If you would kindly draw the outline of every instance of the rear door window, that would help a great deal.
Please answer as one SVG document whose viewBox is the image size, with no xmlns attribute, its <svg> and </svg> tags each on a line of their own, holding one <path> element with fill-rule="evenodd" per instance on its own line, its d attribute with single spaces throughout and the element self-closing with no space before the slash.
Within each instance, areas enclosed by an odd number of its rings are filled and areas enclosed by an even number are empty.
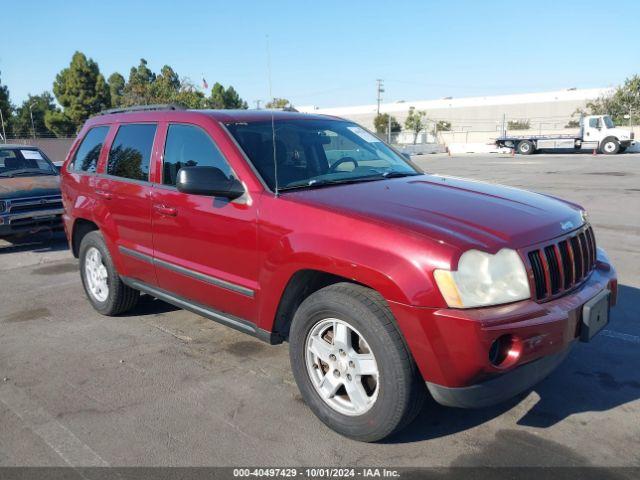
<svg viewBox="0 0 640 480">
<path fill-rule="evenodd" d="M 183 167 L 203 166 L 216 167 L 229 179 L 233 176 L 232 170 L 224 157 L 208 134 L 198 127 L 190 125 L 174 124 L 169 126 L 165 147 L 163 167 L 163 185 L 175 186 L 178 171 Z"/>
<path fill-rule="evenodd" d="M 78 149 L 76 152 L 73 163 L 73 170 L 92 173 L 96 171 L 98 160 L 104 141 L 109 130 L 109 126 L 101 126 L 99 127 L 95 127 L 88 131 Z"/>
<path fill-rule="evenodd" d="M 141 181 L 148 181 L 150 160 L 157 126 L 154 124 L 123 124 L 119 128 L 110 150 L 107 167 L 107 174 L 118 177 Z"/>
</svg>

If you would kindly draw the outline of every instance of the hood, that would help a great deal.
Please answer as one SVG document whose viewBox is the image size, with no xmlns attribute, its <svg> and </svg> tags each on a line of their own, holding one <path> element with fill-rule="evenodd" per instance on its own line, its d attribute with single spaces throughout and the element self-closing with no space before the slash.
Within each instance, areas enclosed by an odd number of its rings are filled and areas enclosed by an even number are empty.
<svg viewBox="0 0 640 480">
<path fill-rule="evenodd" d="M 503 186 L 443 176 L 424 175 L 419 176 L 297 191 L 287 194 L 287 198 L 313 206 L 385 223 L 393 227 L 407 229 L 429 237 L 435 241 L 465 248 L 478 248 L 493 253 L 503 247 L 519 248 L 551 239 L 579 227 L 584 223 L 580 206 L 545 195 Z"/>
<path fill-rule="evenodd" d="M 0 177 L 0 199 L 8 199 L 32 197 L 60 194 L 60 177 L 57 175 L 37 175 L 33 176 L 23 176 L 11 178 Z"/>
<path fill-rule="evenodd" d="M 615 128 L 606 130 L 607 134 L 607 136 L 614 136 L 618 138 L 620 140 L 629 140 L 632 138 L 632 134 L 631 130 L 622 128 L 615 127 Z"/>
</svg>

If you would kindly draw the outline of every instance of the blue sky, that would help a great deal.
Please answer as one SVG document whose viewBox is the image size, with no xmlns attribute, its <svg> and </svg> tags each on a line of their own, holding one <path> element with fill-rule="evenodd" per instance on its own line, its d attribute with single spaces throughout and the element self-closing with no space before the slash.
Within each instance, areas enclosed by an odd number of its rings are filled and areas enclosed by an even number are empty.
<svg viewBox="0 0 640 480">
<path fill-rule="evenodd" d="M 80 50 L 98 62 L 105 77 L 117 70 L 127 77 L 129 70 L 143 56 L 155 72 L 168 63 L 180 74 L 200 84 L 203 74 L 210 86 L 216 81 L 233 85 L 248 103 L 269 98 L 265 36 L 271 40 L 273 95 L 286 97 L 299 105 L 338 106 L 375 102 L 375 78 L 385 80 L 384 101 L 394 101 L 540 91 L 573 87 L 583 88 L 615 85 L 640 70 L 640 35 L 637 23 L 640 12 L 640 2 L 634 1 L 452 1 L 364 1 L 306 0 L 148 1 L 52 1 L 2 0 L 2 17 L 11 20 L 0 47 L 0 80 L 9 87 L 13 103 L 18 104 L 30 93 L 35 94 L 51 89 L 56 72 L 67 66 L 74 51 Z"/>
</svg>

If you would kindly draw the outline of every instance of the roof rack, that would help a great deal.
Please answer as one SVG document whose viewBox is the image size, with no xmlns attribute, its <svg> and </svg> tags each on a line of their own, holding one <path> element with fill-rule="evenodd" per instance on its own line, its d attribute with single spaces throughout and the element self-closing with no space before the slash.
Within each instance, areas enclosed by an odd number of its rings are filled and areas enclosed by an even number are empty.
<svg viewBox="0 0 640 480">
<path fill-rule="evenodd" d="M 139 105 L 130 107 L 120 108 L 116 108 L 105 110 L 100 112 L 99 115 L 103 115 L 125 113 L 129 113 L 149 111 L 168 110 L 187 110 L 184 106 L 176 104 L 157 104 L 153 105 Z"/>
</svg>

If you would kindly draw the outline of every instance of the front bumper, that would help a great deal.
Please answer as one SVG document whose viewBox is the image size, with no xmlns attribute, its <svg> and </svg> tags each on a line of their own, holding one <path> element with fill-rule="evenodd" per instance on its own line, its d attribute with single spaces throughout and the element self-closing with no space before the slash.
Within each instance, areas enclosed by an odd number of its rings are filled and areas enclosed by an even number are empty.
<svg viewBox="0 0 640 480">
<path fill-rule="evenodd" d="M 562 363 L 571 350 L 571 345 L 565 349 L 533 361 L 492 379 L 466 387 L 447 387 L 428 382 L 426 382 L 427 387 L 433 398 L 442 405 L 461 408 L 480 408 L 496 404 L 511 398 L 535 385 L 545 378 Z"/>
<path fill-rule="evenodd" d="M 63 208 L 41 210 L 30 212 L 24 212 L 13 214 L 0 214 L 0 237 L 4 237 L 24 233 L 33 232 L 50 229 L 58 229 L 62 228 L 62 220 Z"/>
<path fill-rule="evenodd" d="M 544 303 L 528 300 L 500 306 L 471 309 L 432 309 L 407 306 L 390 302 L 391 307 L 419 369 L 435 399 L 444 404 L 468 407 L 489 405 L 510 397 L 534 385 L 559 365 L 580 335 L 583 305 L 604 290 L 610 290 L 610 305 L 615 305 L 617 293 L 616 273 L 602 250 L 598 250 L 598 260 L 596 268 L 581 286 L 561 297 Z M 497 366 L 491 363 L 488 353 L 494 341 L 505 334 L 518 340 L 519 356 L 513 361 Z"/>
</svg>

